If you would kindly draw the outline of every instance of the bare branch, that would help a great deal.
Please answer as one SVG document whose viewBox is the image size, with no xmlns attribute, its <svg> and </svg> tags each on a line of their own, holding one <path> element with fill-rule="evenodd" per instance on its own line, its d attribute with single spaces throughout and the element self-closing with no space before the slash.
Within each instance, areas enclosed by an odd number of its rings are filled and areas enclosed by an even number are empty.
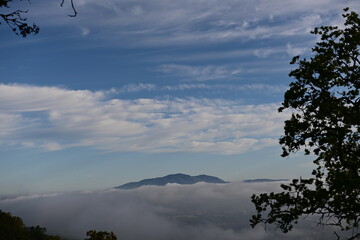
<svg viewBox="0 0 360 240">
<path fill-rule="evenodd" d="M 71 5 L 73 12 L 74 13 L 67 16 L 72 17 L 76 17 L 77 16 L 77 12 L 75 7 L 74 4 L 73 0 L 70 0 Z M 64 3 L 65 0 L 62 0 L 60 4 L 61 7 L 63 7 Z"/>
</svg>

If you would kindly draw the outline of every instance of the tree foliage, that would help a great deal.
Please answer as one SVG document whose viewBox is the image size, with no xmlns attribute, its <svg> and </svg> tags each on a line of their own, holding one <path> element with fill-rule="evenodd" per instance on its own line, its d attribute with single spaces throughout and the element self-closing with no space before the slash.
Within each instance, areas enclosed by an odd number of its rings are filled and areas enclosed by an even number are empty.
<svg viewBox="0 0 360 240">
<path fill-rule="evenodd" d="M 83 240 L 117 240 L 117 239 L 116 235 L 112 232 L 101 231 L 97 232 L 96 230 L 91 230 L 87 232 L 87 236 L 90 237 Z"/>
<path fill-rule="evenodd" d="M 300 218 L 313 215 L 317 218 L 319 225 L 332 226 L 336 228 L 334 235 L 339 239 L 344 236 L 348 239 L 360 239 L 359 227 L 360 211 L 360 132 L 360 97 L 359 93 L 360 85 L 360 19 L 357 13 L 344 9 L 345 27 L 341 28 L 334 26 L 323 26 L 315 29 L 310 33 L 320 35 L 321 39 L 312 49 L 314 56 L 309 59 L 302 59 L 298 56 L 294 57 L 290 64 L 296 64 L 297 68 L 290 72 L 289 76 L 295 78 L 285 96 L 279 111 L 290 110 L 292 114 L 290 119 L 285 121 L 284 134 L 280 139 L 283 151 L 283 157 L 298 151 L 304 151 L 305 155 L 313 156 L 315 167 L 310 178 L 306 179 L 295 179 L 289 184 L 282 184 L 283 192 L 256 195 L 252 195 L 252 201 L 255 205 L 257 212 L 250 220 L 252 227 L 260 223 L 274 224 L 284 232 L 290 231 Z"/>
<path fill-rule="evenodd" d="M 32 227 L 26 227 L 23 222 L 21 218 L 13 216 L 9 213 L 4 212 L 0 210 L 0 239 L 3 240 L 61 240 L 62 238 L 58 236 L 54 236 L 46 234 L 46 228 L 38 226 Z"/>
<path fill-rule="evenodd" d="M 20 217 L 12 216 L 10 213 L 4 212 L 0 210 L 0 240 L 66 240 L 59 236 L 48 235 L 46 232 L 46 228 L 38 226 L 26 227 L 23 221 Z M 96 230 L 91 230 L 86 233 L 89 238 L 84 239 L 87 240 L 117 240 L 116 235 L 112 232 L 101 231 L 97 232 Z"/>
<path fill-rule="evenodd" d="M 9 10 L 7 13 L 0 13 L 0 24 L 5 23 L 9 26 L 14 33 L 23 37 L 25 37 L 30 34 L 35 34 L 39 33 L 39 26 L 33 23 L 34 24 L 30 24 L 26 21 L 28 20 L 23 15 L 29 12 L 27 11 L 29 10 L 19 10 L 21 9 L 14 10 L 10 10 L 11 9 L 11 3 L 18 1 L 23 1 L 21 0 L 0 0 L 0 8 L 6 9 L 10 9 Z M 73 17 L 77 16 L 77 12 L 74 5 L 73 0 L 69 0 L 73 11 L 73 12 L 74 13 L 67 16 Z M 63 7 L 64 3 L 65 0 L 61 0 L 60 6 Z"/>
</svg>

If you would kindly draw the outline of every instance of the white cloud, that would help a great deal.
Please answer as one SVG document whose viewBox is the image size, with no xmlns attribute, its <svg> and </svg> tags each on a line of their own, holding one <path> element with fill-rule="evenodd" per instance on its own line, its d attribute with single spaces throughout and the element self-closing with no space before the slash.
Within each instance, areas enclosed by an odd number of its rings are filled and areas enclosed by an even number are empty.
<svg viewBox="0 0 360 240">
<path fill-rule="evenodd" d="M 218 80 L 222 79 L 229 80 L 239 77 L 239 74 L 243 71 L 239 67 L 219 66 L 211 66 L 213 65 L 205 66 L 192 66 L 188 65 L 170 64 L 165 64 L 160 66 L 157 70 L 168 75 L 182 78 L 188 81 L 199 81 Z"/>
<path fill-rule="evenodd" d="M 265 93 L 263 94 L 270 93 L 281 93 L 286 92 L 284 91 L 288 89 L 288 86 L 284 85 L 277 85 L 259 84 L 247 84 L 243 85 L 240 85 L 236 87 L 234 85 L 234 89 L 236 90 L 249 91 L 259 91 Z"/>
<path fill-rule="evenodd" d="M 202 84 L 204 83 L 199 83 L 197 84 L 180 84 L 172 86 L 164 86 L 160 89 L 164 90 L 173 91 L 178 91 L 194 89 L 210 89 L 214 87 L 212 85 Z"/>
<path fill-rule="evenodd" d="M 301 55 L 308 51 L 308 48 L 304 47 L 294 47 L 292 44 L 288 43 L 287 46 L 287 53 L 291 56 L 296 56 Z"/>
<path fill-rule="evenodd" d="M 1 84 L 0 89 L 0 109 L 2 117 L 0 123 L 1 135 L 4 140 L 0 142 L 3 146 L 16 146 L 37 147 L 49 150 L 59 150 L 77 146 L 87 146 L 112 151 L 171 152 L 181 151 L 196 152 L 200 151 L 224 154 L 234 154 L 259 149 L 267 146 L 274 145 L 282 131 L 283 122 L 286 116 L 277 113 L 278 104 L 246 105 L 234 101 L 188 98 L 190 99 L 137 99 L 133 100 L 113 99 L 105 92 L 93 92 L 85 90 L 70 90 L 53 87 L 44 87 Z"/>
<path fill-rule="evenodd" d="M 81 28 L 81 34 L 82 36 L 86 36 L 90 34 L 90 30 L 87 28 Z"/>
<path fill-rule="evenodd" d="M 120 89 L 119 88 L 119 92 L 133 92 L 144 91 L 144 90 L 148 91 L 155 90 L 156 86 L 153 84 L 145 84 L 142 83 L 138 84 L 130 84 L 126 85 Z"/>
<path fill-rule="evenodd" d="M 145 239 L 168 240 L 181 240 L 185 239 L 200 240 L 206 239 L 213 240 L 236 240 L 240 239 L 253 240 L 288 239 L 303 239 L 307 240 L 316 239 L 322 240 L 330 239 L 333 233 L 332 229 L 314 228 L 314 218 L 309 216 L 294 227 L 293 231 L 285 234 L 273 230 L 272 226 L 268 224 L 266 232 L 261 226 L 252 230 L 249 225 L 249 218 L 256 212 L 250 200 L 251 194 L 280 190 L 279 183 L 250 183 L 235 182 L 227 184 L 210 184 L 200 183 L 192 185 L 184 185 L 170 184 L 163 187 L 148 186 L 133 190 L 113 190 L 90 192 L 81 192 L 57 194 L 40 194 L 10 197 L 3 196 L 0 200 L 0 208 L 24 219 L 25 223 L 30 226 L 37 225 L 45 227 L 52 233 L 60 234 L 68 238 L 83 239 L 87 230 L 92 229 L 114 231 L 119 239 L 141 240 Z"/>
<path fill-rule="evenodd" d="M 245 92 L 255 94 L 253 93 L 270 94 L 276 94 L 285 92 L 289 87 L 285 85 L 278 85 L 260 84 L 262 83 L 254 84 L 239 84 L 235 85 L 229 84 L 216 84 L 194 83 L 187 83 L 172 85 L 158 86 L 154 84 L 146 84 L 140 83 L 138 84 L 132 84 L 126 85 L 119 89 L 120 90 L 114 89 L 108 93 L 121 93 L 126 92 L 128 93 L 144 91 L 177 91 L 194 90 L 198 89 L 199 90 L 216 91 L 221 90 L 241 92 Z"/>
<path fill-rule="evenodd" d="M 63 149 L 61 145 L 55 142 L 48 142 L 46 143 L 41 145 L 42 148 L 47 150 L 50 151 L 56 151 L 61 150 Z M 31 146 L 31 147 L 34 145 L 26 145 L 22 144 L 25 146 Z"/>
</svg>

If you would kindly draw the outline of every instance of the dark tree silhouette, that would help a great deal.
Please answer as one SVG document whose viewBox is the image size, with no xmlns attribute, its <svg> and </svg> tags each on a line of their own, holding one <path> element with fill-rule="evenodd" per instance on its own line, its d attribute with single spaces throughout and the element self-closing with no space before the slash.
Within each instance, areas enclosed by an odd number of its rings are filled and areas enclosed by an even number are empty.
<svg viewBox="0 0 360 240">
<path fill-rule="evenodd" d="M 6 23 L 11 29 L 15 34 L 20 35 L 23 37 L 25 37 L 30 34 L 35 34 L 39 33 L 39 27 L 35 24 L 28 24 L 27 19 L 23 15 L 29 12 L 27 11 L 29 10 L 21 10 L 19 9 L 15 10 L 11 10 L 11 3 L 15 2 L 16 1 L 23 1 L 21 0 L 0 0 L 0 8 L 10 9 L 9 10 L 9 12 L 5 13 L 0 13 L 0 25 L 4 23 Z M 73 12 L 74 13 L 67 16 L 73 17 L 77 16 L 77 12 L 74 5 L 73 0 L 69 0 L 73 11 Z M 61 0 L 60 6 L 62 7 L 64 4 L 65 0 Z"/>
<path fill-rule="evenodd" d="M 0 239 L 3 240 L 62 240 L 62 238 L 58 236 L 54 236 L 46 234 L 46 228 L 40 227 L 41 226 L 26 227 L 23 222 L 23 220 L 19 217 L 13 216 L 9 213 L 4 212 L 0 210 Z"/>
<path fill-rule="evenodd" d="M 312 49 L 314 56 L 309 59 L 300 60 L 299 56 L 294 57 L 290 64 L 297 64 L 298 68 L 290 72 L 289 76 L 294 77 L 295 81 L 290 84 L 290 88 L 285 94 L 280 112 L 288 109 L 293 112 L 291 118 L 285 122 L 284 135 L 280 139 L 283 151 L 283 157 L 300 150 L 307 155 L 314 156 L 315 168 L 312 173 L 312 177 L 308 179 L 295 179 L 289 184 L 280 185 L 284 191 L 277 193 L 261 194 L 252 196 L 252 201 L 255 205 L 257 212 L 250 220 L 252 227 L 260 223 L 274 224 L 284 232 L 290 231 L 300 218 L 312 215 L 317 217 L 319 225 L 336 227 L 334 234 L 336 238 L 359 239 L 360 199 L 360 94 L 360 19 L 357 13 L 344 9 L 345 29 L 334 26 L 326 26 L 315 28 L 312 34 L 320 35 L 321 39 Z"/>
<path fill-rule="evenodd" d="M 4 212 L 0 210 L 0 239 L 3 240 L 66 240 L 59 236 L 48 235 L 46 232 L 46 228 L 38 226 L 26 227 L 23 222 L 23 221 L 20 217 L 12 216 L 10 213 Z M 97 232 L 96 230 L 89 230 L 86 235 L 90 238 L 86 238 L 85 240 L 117 240 L 116 235 L 112 232 L 101 231 Z"/>
<path fill-rule="evenodd" d="M 117 240 L 117 239 L 116 235 L 112 232 L 101 231 L 97 232 L 96 230 L 91 230 L 87 232 L 87 236 L 90 237 L 83 240 Z"/>
<path fill-rule="evenodd" d="M 26 233 L 26 229 L 24 224 L 21 218 L 13 216 L 9 213 L 3 212 L 0 209 L 0 239 L 14 240 L 18 240 L 24 239 L 27 237 Z"/>
</svg>

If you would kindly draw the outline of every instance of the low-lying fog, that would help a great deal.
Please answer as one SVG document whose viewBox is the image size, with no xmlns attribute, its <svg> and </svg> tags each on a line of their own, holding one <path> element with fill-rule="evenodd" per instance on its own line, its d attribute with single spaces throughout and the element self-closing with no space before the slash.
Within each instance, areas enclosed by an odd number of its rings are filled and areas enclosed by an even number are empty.
<svg viewBox="0 0 360 240">
<path fill-rule="evenodd" d="M 119 240 L 227 240 L 294 239 L 331 239 L 332 231 L 314 228 L 314 221 L 308 217 L 301 225 L 297 225 L 293 231 L 287 234 L 283 234 L 270 227 L 265 231 L 262 226 L 252 229 L 249 225 L 249 218 L 255 211 L 250 199 L 252 193 L 280 190 L 280 182 L 266 183 L 252 183 L 235 182 L 227 184 L 210 184 L 200 183 L 193 185 L 182 185 L 172 184 L 162 187 L 150 186 L 132 190 L 118 190 L 114 189 L 103 191 L 43 194 L 6 197 L 0 196 L 0 209 L 11 213 L 22 218 L 27 226 L 39 225 L 47 228 L 50 234 L 59 234 L 70 239 L 80 240 L 85 238 L 85 233 L 91 229 L 111 231 L 115 232 Z"/>
</svg>

